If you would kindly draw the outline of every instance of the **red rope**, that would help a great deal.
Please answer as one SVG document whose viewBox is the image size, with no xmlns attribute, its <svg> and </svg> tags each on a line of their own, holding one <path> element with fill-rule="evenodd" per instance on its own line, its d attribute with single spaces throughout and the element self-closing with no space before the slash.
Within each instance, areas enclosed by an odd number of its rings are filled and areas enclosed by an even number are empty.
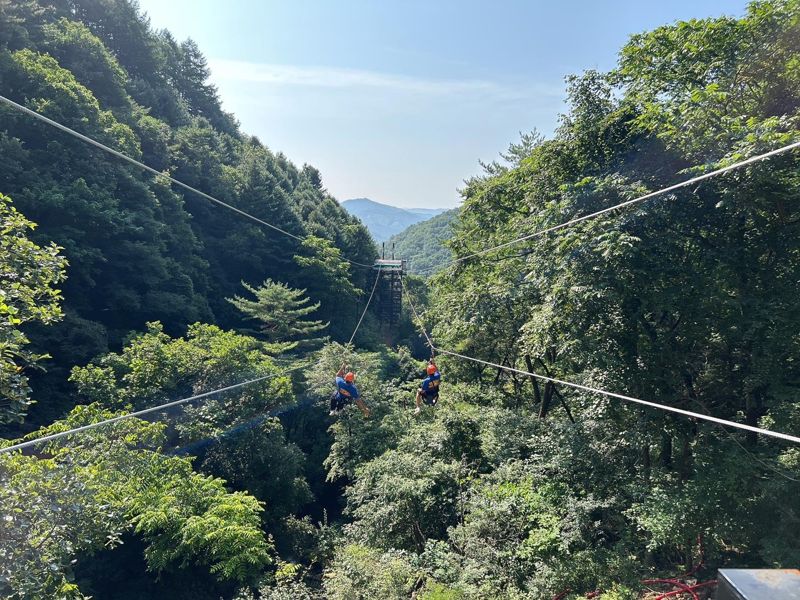
<svg viewBox="0 0 800 600">
<path fill-rule="evenodd" d="M 695 590 L 711 586 L 717 584 L 717 580 L 710 580 L 708 581 L 691 586 L 686 590 L 677 590 L 663 594 L 657 597 L 656 600 L 661 600 L 673 596 L 685 593 L 691 593 L 695 598 L 699 597 L 695 594 Z"/>
<path fill-rule="evenodd" d="M 699 562 L 688 571 L 677 578 L 666 578 L 646 579 L 642 581 L 642 585 L 650 585 L 657 584 L 670 585 L 679 589 L 664 593 L 658 596 L 655 600 L 661 600 L 683 594 L 689 594 L 693 600 L 700 600 L 695 590 L 714 585 L 716 585 L 717 580 L 712 580 L 692 585 L 680 581 L 680 579 L 686 579 L 696 574 L 705 565 L 705 550 L 702 535 L 698 535 L 697 541 L 697 545 L 699 552 Z M 553 595 L 552 600 L 563 600 L 571 591 L 570 587 L 554 596 Z M 598 597 L 601 593 L 600 589 L 585 594 L 585 598 L 592 599 Z"/>
<path fill-rule="evenodd" d="M 687 593 L 691 595 L 693 600 L 700 600 L 697 594 L 693 591 L 690 586 L 675 579 L 648 579 L 641 582 L 646 585 L 657 584 L 667 584 L 672 586 L 682 588 L 675 592 L 671 592 L 666 595 L 669 595 Z M 660 600 L 666 596 L 662 595 L 655 600 Z"/>
</svg>

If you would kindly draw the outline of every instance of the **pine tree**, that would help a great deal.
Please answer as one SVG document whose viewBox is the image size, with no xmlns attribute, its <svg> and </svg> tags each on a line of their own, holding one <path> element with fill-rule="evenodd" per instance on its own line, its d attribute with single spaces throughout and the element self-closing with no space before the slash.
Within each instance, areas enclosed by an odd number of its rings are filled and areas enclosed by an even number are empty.
<svg viewBox="0 0 800 600">
<path fill-rule="evenodd" d="M 261 322 L 260 330 L 269 344 L 278 344 L 281 352 L 296 348 L 301 343 L 308 345 L 322 339 L 313 335 L 326 328 L 330 324 L 317 320 L 305 320 L 306 316 L 316 311 L 321 303 L 309 304 L 311 299 L 305 296 L 306 290 L 294 289 L 282 283 L 267 279 L 260 287 L 255 288 L 243 282 L 245 289 L 256 297 L 254 301 L 238 296 L 227 300 L 250 318 Z"/>
</svg>

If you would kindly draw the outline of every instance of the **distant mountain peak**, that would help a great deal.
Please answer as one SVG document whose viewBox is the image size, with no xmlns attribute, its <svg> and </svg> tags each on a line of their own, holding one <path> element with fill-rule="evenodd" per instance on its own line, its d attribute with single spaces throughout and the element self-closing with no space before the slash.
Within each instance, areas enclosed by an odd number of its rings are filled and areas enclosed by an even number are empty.
<svg viewBox="0 0 800 600">
<path fill-rule="evenodd" d="M 400 208 L 378 202 L 368 198 L 354 198 L 341 202 L 341 206 L 349 213 L 360 219 L 368 229 L 376 242 L 380 243 L 386 241 L 392 236 L 404 230 L 411 225 L 427 220 L 446 211 L 448 209 L 432 208 Z"/>
</svg>

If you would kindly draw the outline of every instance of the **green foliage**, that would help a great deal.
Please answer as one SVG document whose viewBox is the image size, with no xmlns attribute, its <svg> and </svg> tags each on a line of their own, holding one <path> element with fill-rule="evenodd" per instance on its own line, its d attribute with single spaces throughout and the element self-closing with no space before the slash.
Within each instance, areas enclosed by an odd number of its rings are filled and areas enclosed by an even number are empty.
<svg viewBox="0 0 800 600">
<path fill-rule="evenodd" d="M 635 589 L 622 585 L 616 584 L 609 590 L 604 592 L 599 596 L 599 600 L 637 600 L 640 594 Z"/>
<path fill-rule="evenodd" d="M 149 323 L 148 332 L 134 336 L 120 354 L 111 353 L 84 367 L 75 367 L 70 378 L 83 396 L 92 401 L 116 408 L 126 406 L 139 409 L 163 403 L 181 396 L 198 394 L 261 377 L 266 379 L 224 394 L 215 395 L 196 405 L 184 407 L 185 418 L 176 425 L 184 442 L 219 434 L 230 426 L 245 422 L 293 399 L 290 378 L 284 375 L 265 352 L 261 343 L 253 338 L 222 330 L 214 325 L 197 324 L 190 326 L 185 338 L 174 339 L 164 333 L 160 323 Z"/>
<path fill-rule="evenodd" d="M 310 293 L 311 298 L 317 299 L 320 303 L 319 314 L 323 320 L 329 322 L 332 336 L 336 339 L 348 339 L 357 322 L 358 316 L 354 303 L 364 293 L 354 286 L 349 264 L 344 260 L 340 250 L 327 240 L 311 236 L 305 239 L 302 244 L 302 252 L 295 257 L 295 262 L 304 269 L 306 280 L 305 286 Z"/>
<path fill-rule="evenodd" d="M 417 581 L 418 572 L 410 562 L 407 554 L 401 551 L 380 552 L 365 546 L 351 544 L 340 549 L 332 562 L 331 568 L 326 572 L 325 589 L 326 596 L 334 600 L 380 598 L 390 600 L 408 598 L 414 589 Z"/>
<path fill-rule="evenodd" d="M 427 539 L 440 539 L 444 537 L 448 527 L 456 523 L 458 515 L 458 502 L 460 467 L 459 463 L 447 463 L 428 458 L 422 460 L 416 454 L 389 450 L 357 470 L 355 483 L 347 491 L 348 509 L 358 523 L 353 535 L 372 547 L 391 549 L 422 550 Z"/>
<path fill-rule="evenodd" d="M 264 600 L 317 600 L 321 597 L 316 591 L 301 582 L 292 581 L 290 582 L 280 583 L 275 587 L 268 587 L 260 590 L 260 597 Z"/>
<path fill-rule="evenodd" d="M 449 587 L 439 583 L 433 582 L 434 583 L 429 583 L 423 591 L 420 597 L 423 600 L 461 600 L 466 597 L 460 590 Z"/>
<path fill-rule="evenodd" d="M 98 38 L 82 23 L 61 18 L 57 22 L 43 26 L 44 42 L 43 46 L 58 62 L 59 66 L 71 72 L 76 79 L 93 93 L 100 103 L 106 106 L 130 108 L 130 99 L 125 90 L 125 73 L 115 58 Z"/>
<path fill-rule="evenodd" d="M 329 321 L 333 340 L 348 340 L 375 274 L 348 265 L 348 259 L 369 264 L 376 255 L 368 235 L 325 191 L 318 170 L 297 167 L 240 132 L 207 81 L 207 64 L 195 45 L 152 31 L 134 3 L 118 0 L 63 0 L 42 6 L 0 1 L 0 81 L 12 96 L 305 239 L 289 240 L 173 190 L 160 178 L 143 175 L 4 109 L 0 173 L 22 210 L 42 227 L 10 240 L 47 268 L 31 288 L 32 321 L 56 318 L 61 263 L 50 240 L 62 246 L 73 267 L 65 293 L 64 336 L 36 332 L 37 340 L 60 339 L 66 356 L 84 356 L 107 341 L 123 349 L 73 369 L 72 381 L 90 404 L 35 436 L 171 399 L 264 375 L 265 381 L 184 408 L 170 428 L 130 420 L 42 447 L 38 456 L 0 456 L 0 540 L 0 592 L 6 595 L 80 597 L 69 563 L 133 535 L 143 542 L 150 569 L 202 568 L 243 589 L 241 598 L 548 598 L 564 592 L 620 599 L 638 597 L 642 578 L 687 572 L 703 558 L 702 579 L 718 566 L 791 566 L 800 551 L 800 520 L 796 514 L 800 453 L 795 448 L 446 356 L 439 359 L 445 382 L 438 406 L 412 414 L 425 348 L 407 317 L 397 335 L 408 348 L 359 353 L 334 341 L 315 353 L 302 381 L 292 382 L 270 357 L 284 344 L 310 337 Z M 800 278 L 798 157 L 788 153 L 627 209 L 450 266 L 427 281 L 409 277 L 408 288 L 438 346 L 501 364 L 788 432 L 800 428 L 797 282 Z M 588 72 L 567 78 L 568 109 L 552 139 L 529 133 L 467 184 L 450 235 L 426 230 L 413 245 L 428 257 L 465 256 L 800 138 L 800 1 L 776 0 L 752 4 L 743 17 L 681 22 L 632 37 L 612 73 Z M 357 373 L 356 383 L 373 412 L 368 420 L 350 408 L 331 422 L 324 408 L 342 362 Z M 265 323 L 264 342 L 220 327 L 242 325 L 237 308 Z M 276 420 L 266 413 L 293 403 L 293 390 L 303 389 L 313 408 L 299 404 Z M 162 454 L 167 440 L 198 456 L 191 460 Z M 375 342 L 368 318 L 358 343 Z M 243 283 L 256 299 L 232 298 Z M 144 334 L 127 334 L 158 318 Z"/>
<path fill-rule="evenodd" d="M 0 109 L 2 119 L 0 179 L 22 213 L 40 225 L 32 239 L 41 246 L 56 242 L 70 261 L 70 276 L 64 285 L 64 310 L 68 316 L 51 331 L 35 328 L 29 332 L 35 346 L 49 347 L 57 340 L 72 340 L 53 352 L 54 364 L 42 381 L 40 399 L 31 416 L 34 424 L 45 422 L 71 408 L 65 379 L 70 367 L 122 344 L 130 331 L 143 329 L 148 321 L 160 320 L 168 333 L 177 334 L 199 319 L 232 328 L 242 324 L 242 315 L 224 299 L 239 293 L 241 282 L 253 285 L 268 278 L 310 290 L 311 303 L 322 302 L 322 321 L 330 320 L 365 287 L 367 273 L 356 273 L 345 296 L 336 277 L 310 288 L 320 272 L 312 265 L 307 274 L 293 259 L 304 252 L 295 241 L 189 193 L 171 188 L 169 183 L 3 105 Z M 300 237 L 310 234 L 325 240 L 343 256 L 369 264 L 377 254 L 366 230 L 342 210 L 323 188 L 320 174 L 309 165 L 300 169 L 256 140 L 241 133 L 233 117 L 222 111 L 216 89 L 209 82 L 206 60 L 193 40 L 178 42 L 167 32 L 154 32 L 135 2 L 124 0 L 60 0 L 0 3 L 0 81 L 7 96 L 39 112 Z M 350 317 L 330 332 L 338 339 L 346 338 Z"/>
<path fill-rule="evenodd" d="M 223 480 L 192 473 L 190 460 L 178 459 L 149 474 L 158 485 L 145 488 L 141 494 L 130 501 L 133 529 L 149 543 L 145 554 L 149 567 L 157 571 L 163 570 L 173 565 L 208 564 L 211 572 L 221 579 L 239 581 L 254 579 L 262 568 L 270 562 L 270 544 L 259 527 L 261 507 L 257 500 L 244 492 L 226 492 Z"/>
<path fill-rule="evenodd" d="M 286 442 L 283 428 L 277 419 L 269 419 L 249 428 L 245 432 L 229 437 L 224 436 L 204 456 L 201 469 L 227 481 L 228 485 L 251 494 L 265 504 L 262 520 L 271 532 L 281 526 L 281 520 L 300 511 L 303 505 L 312 499 L 308 484 L 303 477 L 304 456 L 297 446 Z"/>
<path fill-rule="evenodd" d="M 319 302 L 309 305 L 310 299 L 304 295 L 307 290 L 297 290 L 279 282 L 274 282 L 269 279 L 257 288 L 244 284 L 245 289 L 255 296 L 257 300 L 251 300 L 237 296 L 229 300 L 236 308 L 246 314 L 248 318 L 260 321 L 262 335 L 271 343 L 279 342 L 282 350 L 294 349 L 302 342 L 306 345 L 319 339 L 312 336 L 325 328 L 330 324 L 304 319 L 310 314 L 316 311 L 320 306 Z"/>
<path fill-rule="evenodd" d="M 251 378 L 266 377 L 264 381 L 202 399 L 193 406 L 183 405 L 182 414 L 170 410 L 170 444 L 178 444 L 182 451 L 199 453 L 198 468 L 214 477 L 191 473 L 191 461 L 152 468 L 140 481 L 151 479 L 159 483 L 139 488 L 131 518 L 132 531 L 145 540 L 147 562 L 156 571 L 174 565 L 206 565 L 222 581 L 249 581 L 268 561 L 260 550 L 248 557 L 226 553 L 229 546 L 254 548 L 256 532 L 268 531 L 283 547 L 291 544 L 295 532 L 284 526 L 284 518 L 299 511 L 312 498 L 303 474 L 304 458 L 298 447 L 287 442 L 279 420 L 266 418 L 267 411 L 293 401 L 291 379 L 272 362 L 262 343 L 250 337 L 202 324 L 191 325 L 185 338 L 172 338 L 164 333 L 160 323 L 150 323 L 148 332 L 134 336 L 120 354 L 107 354 L 86 367 L 75 367 L 71 378 L 85 398 L 112 407 L 145 408 L 190 393 L 202 393 Z M 223 497 L 223 481 L 238 492 Z M 223 531 L 214 528 L 224 518 L 230 520 Z"/>
<path fill-rule="evenodd" d="M 0 454 L 0 533 L 3 538 L 0 589 L 5 597 L 18 598 L 43 597 L 83 597 L 71 579 L 71 567 L 77 552 L 89 553 L 118 544 L 123 533 L 131 528 L 145 538 L 148 566 L 156 572 L 189 564 L 206 565 L 218 578 L 244 582 L 253 579 L 270 560 L 271 545 L 259 527 L 261 507 L 256 499 L 242 492 L 227 493 L 223 481 L 191 472 L 191 460 L 163 455 L 160 450 L 164 442 L 163 426 L 130 419 L 48 443 L 42 450 L 46 458 L 16 454 Z M 74 409 L 67 419 L 28 436 L 34 438 L 116 416 L 94 404 Z"/>
<path fill-rule="evenodd" d="M 30 341 L 21 327 L 34 322 L 49 324 L 61 319 L 61 292 L 56 286 L 64 280 L 66 261 L 59 253 L 61 249 L 54 244 L 44 247 L 37 246 L 29 237 L 35 225 L 11 206 L 10 199 L 0 194 L 0 398 L 0 424 L 10 421 L 22 421 L 30 404 L 30 389 L 24 369 L 33 367 L 47 356 L 30 352 L 26 347 Z"/>
<path fill-rule="evenodd" d="M 30 45 L 33 38 L 37 37 L 36 30 L 50 17 L 51 7 L 43 6 L 36 0 L 0 0 L 0 48 L 7 48 L 18 49 Z"/>
<path fill-rule="evenodd" d="M 797 242 L 797 155 L 789 154 L 625 210 L 455 266 L 433 279 L 432 310 L 425 315 L 440 346 L 486 360 L 736 420 L 791 431 L 797 410 L 793 389 L 798 360 L 796 294 L 787 284 L 800 274 Z M 467 560 L 459 586 L 496 595 L 510 595 L 522 590 L 538 598 L 571 587 L 576 593 L 609 588 L 614 580 L 635 590 L 638 567 L 675 572 L 691 565 L 697 537 L 703 537 L 709 564 L 785 564 L 797 519 L 782 516 L 783 534 L 766 525 L 765 493 L 775 507 L 778 497 L 796 488 L 797 471 L 785 448 L 750 436 L 727 432 L 481 366 L 447 359 L 441 365 L 447 375 L 493 391 L 488 399 L 464 392 L 467 400 L 492 405 L 481 428 L 484 455 L 490 462 L 522 459 L 517 475 L 507 463 L 492 473 L 505 495 L 489 495 L 487 520 L 480 519 L 482 486 L 472 493 L 464 524 L 453 533 Z M 798 139 L 800 135 L 795 76 L 800 5 L 795 0 L 753 4 L 745 17 L 689 21 L 638 35 L 623 49 L 619 68 L 610 74 L 591 72 L 567 80 L 570 107 L 553 139 L 525 138 L 507 154 L 508 165 L 486 164 L 486 175 L 469 180 L 451 248 L 462 256 L 659 188 L 689 176 Z M 506 538 L 496 523 L 511 522 L 522 536 L 507 548 L 485 534 Z M 537 522 L 526 525 L 499 511 L 501 497 L 523 516 L 528 505 Z M 558 492 L 529 502 L 540 472 Z M 482 570 L 500 560 L 508 581 Z M 557 554 L 547 554 L 549 540 L 560 544 Z M 561 522 L 558 532 L 537 523 Z"/>
<path fill-rule="evenodd" d="M 430 219 L 410 226 L 400 233 L 394 235 L 387 242 L 387 247 L 393 247 L 395 255 L 408 261 L 408 269 L 410 273 L 428 276 L 441 269 L 447 261 L 452 258 L 452 254 L 444 243 L 452 237 L 452 228 L 458 217 L 458 209 L 452 209 Z"/>
<path fill-rule="evenodd" d="M 331 392 L 335 390 L 335 376 L 343 362 L 356 374 L 356 386 L 373 413 L 368 420 L 354 414 L 355 408 L 348 409 L 330 428 L 333 438 L 329 452 L 324 462 L 327 472 L 327 479 L 332 482 L 341 479 L 354 477 L 357 466 L 378 456 L 389 448 L 409 425 L 409 415 L 397 411 L 404 398 L 409 410 L 413 404 L 413 391 L 410 387 L 406 390 L 398 389 L 398 382 L 384 380 L 384 371 L 396 372 L 396 365 L 390 356 L 373 353 L 356 353 L 350 348 L 334 343 L 323 346 L 317 356 L 317 360 L 305 373 L 309 394 L 326 404 Z"/>
</svg>

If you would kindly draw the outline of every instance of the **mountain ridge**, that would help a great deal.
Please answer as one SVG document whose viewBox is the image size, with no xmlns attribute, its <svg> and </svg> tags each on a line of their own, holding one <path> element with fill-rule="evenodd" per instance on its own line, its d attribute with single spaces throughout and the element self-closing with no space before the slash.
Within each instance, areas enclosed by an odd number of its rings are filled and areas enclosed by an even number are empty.
<svg viewBox="0 0 800 600">
<path fill-rule="evenodd" d="M 354 198 L 340 202 L 341 206 L 350 214 L 358 218 L 367 228 L 375 241 L 379 243 L 387 241 L 393 236 L 403 231 L 413 224 L 425 221 L 447 211 L 443 208 L 402 208 L 380 203 L 368 198 Z"/>
</svg>

